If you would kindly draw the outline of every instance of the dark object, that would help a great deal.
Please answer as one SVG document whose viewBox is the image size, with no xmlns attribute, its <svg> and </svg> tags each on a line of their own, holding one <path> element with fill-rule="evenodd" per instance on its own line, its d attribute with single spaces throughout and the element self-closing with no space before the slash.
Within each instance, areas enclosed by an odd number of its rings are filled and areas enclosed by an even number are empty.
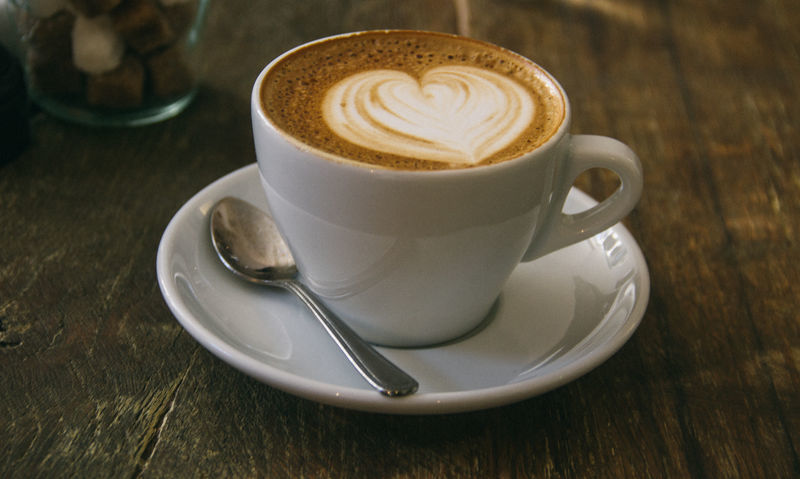
<svg viewBox="0 0 800 479">
<path fill-rule="evenodd" d="M 0 44 L 0 165 L 7 163 L 17 157 L 27 146 L 30 140 L 30 133 L 28 119 L 28 100 L 21 68 L 18 61 Z"/>
</svg>

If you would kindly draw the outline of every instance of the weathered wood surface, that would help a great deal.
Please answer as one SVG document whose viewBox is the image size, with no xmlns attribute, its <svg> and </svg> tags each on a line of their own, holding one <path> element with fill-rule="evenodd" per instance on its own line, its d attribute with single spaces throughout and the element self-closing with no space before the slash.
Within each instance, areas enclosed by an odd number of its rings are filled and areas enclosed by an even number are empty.
<svg viewBox="0 0 800 479">
<path fill-rule="evenodd" d="M 34 144 L 17 160 L 0 168 L 0 477 L 737 477 L 800 477 L 800 248 L 800 10 L 793 1 L 577 0 L 303 1 L 229 0 L 213 2 L 207 30 L 207 73 L 203 91 L 187 112 L 163 124 L 133 129 L 87 129 L 37 114 L 32 123 Z M 551 393 L 494 410 L 438 417 L 396 417 L 346 411 L 295 398 L 250 379 L 212 356 L 183 331 L 165 306 L 155 281 L 155 252 L 163 229 L 180 205 L 208 182 L 254 160 L 247 99 L 256 74 L 272 57 L 301 42 L 332 33 L 378 27 L 407 27 L 466 33 L 511 48 L 536 60 L 560 79 L 572 100 L 575 132 L 604 134 L 622 139 L 640 154 L 646 171 L 645 195 L 626 223 L 639 242 L 651 267 L 652 291 L 648 312 L 632 340 L 597 370 Z M 598 197 L 614 189 L 615 179 L 599 171 L 582 177 L 581 186 Z"/>
</svg>

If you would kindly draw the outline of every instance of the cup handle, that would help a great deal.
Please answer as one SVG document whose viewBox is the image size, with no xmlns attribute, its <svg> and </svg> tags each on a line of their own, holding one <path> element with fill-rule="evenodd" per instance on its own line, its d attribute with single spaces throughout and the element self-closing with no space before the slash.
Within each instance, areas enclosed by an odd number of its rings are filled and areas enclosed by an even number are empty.
<svg viewBox="0 0 800 479">
<path fill-rule="evenodd" d="M 632 210 L 640 198 L 643 186 L 643 176 L 641 164 L 636 154 L 626 145 L 617 140 L 608 137 L 589 135 L 573 135 L 570 139 L 566 163 L 560 178 L 556 180 L 552 197 L 553 204 L 541 227 L 545 231 L 545 235 L 535 235 L 534 239 L 523 257 L 522 261 L 530 261 L 561 248 L 588 238 L 614 225 Z M 563 207 L 573 183 L 581 173 L 592 168 L 602 168 L 611 170 L 619 176 L 621 183 L 618 189 L 606 199 L 589 209 L 575 214 L 567 214 L 563 212 Z"/>
</svg>

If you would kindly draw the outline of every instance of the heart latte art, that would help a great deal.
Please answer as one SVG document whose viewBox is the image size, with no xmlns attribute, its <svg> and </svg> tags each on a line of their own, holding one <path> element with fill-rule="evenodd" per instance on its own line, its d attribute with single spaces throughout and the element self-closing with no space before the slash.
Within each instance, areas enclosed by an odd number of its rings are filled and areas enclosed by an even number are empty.
<svg viewBox="0 0 800 479">
<path fill-rule="evenodd" d="M 322 104 L 323 117 L 329 128 L 343 139 L 368 149 L 415 158 L 464 165 L 473 165 L 510 145 L 530 125 L 535 113 L 534 103 L 529 92 L 515 80 L 489 70 L 469 66 L 447 65 L 430 69 L 417 79 L 405 72 L 388 69 L 367 70 L 344 78 L 329 90 Z"/>
</svg>

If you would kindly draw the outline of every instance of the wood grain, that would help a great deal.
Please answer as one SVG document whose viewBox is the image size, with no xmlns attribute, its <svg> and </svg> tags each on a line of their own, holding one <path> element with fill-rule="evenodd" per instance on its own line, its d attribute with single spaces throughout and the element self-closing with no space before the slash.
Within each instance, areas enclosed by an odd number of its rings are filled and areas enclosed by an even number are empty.
<svg viewBox="0 0 800 479">
<path fill-rule="evenodd" d="M 166 123 L 133 129 L 88 129 L 38 114 L 32 120 L 34 144 L 19 158 L 0 170 L 0 477 L 610 477 L 800 477 L 800 280 L 797 235 L 800 228 L 800 12 L 791 1 L 580 0 L 324 1 L 229 0 L 213 2 L 206 31 L 205 78 L 201 94 L 187 111 Z M 618 137 L 639 153 L 645 168 L 645 193 L 638 207 L 625 221 L 647 256 L 652 282 L 650 305 L 641 326 L 628 344 L 598 369 L 556 391 L 505 407 L 465 414 L 425 417 L 399 417 L 355 412 L 321 405 L 274 390 L 227 366 L 193 341 L 168 312 L 155 281 L 155 252 L 162 232 L 176 210 L 199 189 L 229 171 L 254 161 L 248 103 L 251 85 L 259 70 L 280 52 L 313 38 L 353 30 L 392 27 L 467 32 L 529 56 L 556 76 L 571 98 L 574 132 Z M 618 183 L 608 172 L 591 171 L 578 184 L 598 199 L 611 193 Z"/>
</svg>

